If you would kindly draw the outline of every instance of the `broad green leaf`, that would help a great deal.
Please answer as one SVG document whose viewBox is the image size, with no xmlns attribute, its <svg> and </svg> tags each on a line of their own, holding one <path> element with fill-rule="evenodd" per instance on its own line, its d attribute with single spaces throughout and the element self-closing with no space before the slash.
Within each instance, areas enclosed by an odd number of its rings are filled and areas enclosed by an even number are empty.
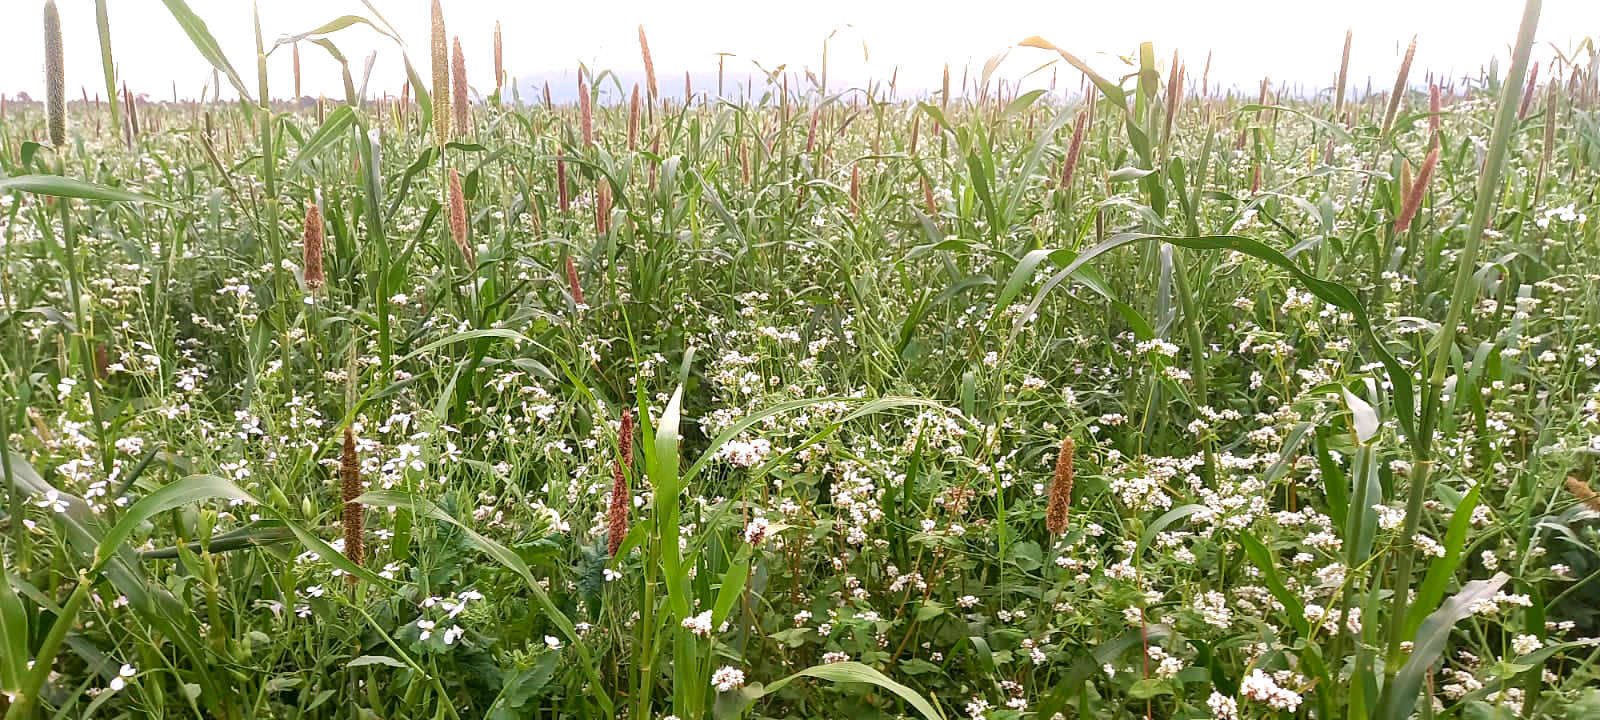
<svg viewBox="0 0 1600 720">
<path fill-rule="evenodd" d="M 720 627 L 743 592 L 749 575 L 752 554 L 748 546 L 743 549 L 724 573 L 717 593 L 712 616 L 712 628 Z"/>
<path fill-rule="evenodd" d="M 170 12 L 188 36 L 196 49 L 213 67 L 224 75 L 246 102 L 254 102 L 250 91 L 227 59 L 215 37 L 211 34 L 204 21 L 198 17 L 184 0 L 162 0 Z"/>
<path fill-rule="evenodd" d="M 1036 249 L 1027 253 L 1017 264 L 995 301 L 990 321 L 991 326 L 998 321 L 1004 312 L 1031 279 L 1037 266 L 1051 255 L 1051 251 L 1047 249 Z"/>
<path fill-rule="evenodd" d="M 1309 623 L 1305 616 L 1304 607 L 1299 598 L 1287 588 L 1276 569 L 1271 551 L 1249 532 L 1239 533 L 1238 538 L 1253 566 L 1261 572 L 1263 581 L 1275 599 L 1284 606 L 1284 614 L 1300 635 L 1305 636 L 1310 634 Z"/>
<path fill-rule="evenodd" d="M 1109 173 L 1107 179 L 1111 182 L 1128 182 L 1140 179 L 1150 175 L 1156 171 L 1132 166 L 1128 167 L 1123 167 Z"/>
<path fill-rule="evenodd" d="M 148 203 L 171 207 L 170 203 L 150 196 L 57 175 L 41 174 L 31 174 L 0 178 L 0 191 L 19 191 L 48 196 L 119 202 Z"/>
<path fill-rule="evenodd" d="M 1379 422 L 1376 410 L 1364 400 L 1347 389 L 1343 389 L 1343 395 L 1345 403 L 1351 414 L 1358 442 L 1365 444 L 1375 435 L 1379 427 Z"/>
<path fill-rule="evenodd" d="M 95 553 L 96 560 L 91 572 L 97 572 L 102 569 L 138 525 L 163 512 L 188 503 L 220 498 L 258 504 L 255 498 L 224 478 L 211 475 L 194 475 L 164 486 L 135 502 L 122 516 L 119 521 L 100 538 Z"/>
<path fill-rule="evenodd" d="M 0 566 L 0 692 L 15 692 L 20 686 L 22 678 L 27 673 L 28 653 L 28 617 L 21 600 L 8 579 L 9 571 Z"/>
<path fill-rule="evenodd" d="M 310 162 L 337 142 L 346 137 L 349 129 L 355 122 L 354 109 L 347 105 L 338 108 L 326 116 L 322 125 L 301 147 L 286 176 L 291 177 L 308 169 Z"/>
<path fill-rule="evenodd" d="M 1114 662 L 1130 650 L 1148 642 L 1156 642 L 1173 634 L 1172 628 L 1164 624 L 1152 624 L 1145 628 L 1134 628 L 1079 655 L 1068 670 L 1054 685 L 1052 690 L 1038 704 L 1036 713 L 1045 716 L 1064 710 L 1071 697 L 1077 693 L 1080 686 L 1092 676 L 1100 671 L 1102 665 Z"/>
<path fill-rule="evenodd" d="M 1504 573 L 1496 573 L 1492 578 L 1470 582 L 1422 622 L 1414 639 L 1409 658 L 1390 683 L 1385 686 L 1374 720 L 1406 720 L 1413 714 L 1422 685 L 1427 675 L 1443 651 L 1455 624 L 1473 614 L 1473 608 L 1478 602 L 1491 598 L 1511 578 Z"/>
<path fill-rule="evenodd" d="M 654 428 L 653 452 L 649 458 L 647 472 L 654 489 L 656 521 L 660 536 L 662 568 L 674 617 L 681 619 L 689 617 L 690 609 L 687 574 L 681 569 L 682 559 L 679 543 L 679 506 L 682 487 L 679 481 L 679 453 L 681 408 L 683 387 L 679 384 Z"/>
<path fill-rule="evenodd" d="M 1445 555 L 1433 561 L 1417 591 L 1415 599 L 1409 608 L 1404 635 L 1409 637 L 1414 634 L 1426 615 L 1436 608 L 1461 562 L 1474 511 L 1478 504 L 1483 484 L 1479 483 L 1473 485 L 1458 504 L 1452 514 L 1444 543 Z"/>
<path fill-rule="evenodd" d="M 1107 99 L 1120 106 L 1127 106 L 1124 91 L 1118 86 L 1097 73 L 1084 62 L 1075 56 L 1038 36 L 1032 36 L 1025 39 L 1019 44 L 1026 47 L 1031 47 L 1055 51 L 1072 66 L 1087 76 Z"/>
<path fill-rule="evenodd" d="M 896 694 L 910 705 L 926 720 L 943 720 L 943 715 L 935 706 L 914 690 L 893 680 L 867 665 L 851 661 L 812 666 L 783 678 L 769 685 L 752 687 L 759 688 L 751 692 L 744 693 L 740 710 L 765 696 L 776 692 L 796 679 L 809 677 L 837 682 L 851 682 L 872 684 Z"/>
</svg>

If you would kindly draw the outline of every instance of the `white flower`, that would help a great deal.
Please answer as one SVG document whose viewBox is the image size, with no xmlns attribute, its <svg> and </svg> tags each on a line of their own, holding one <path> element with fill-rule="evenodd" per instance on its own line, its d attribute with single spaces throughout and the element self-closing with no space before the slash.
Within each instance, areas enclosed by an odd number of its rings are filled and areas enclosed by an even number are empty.
<svg viewBox="0 0 1600 720">
<path fill-rule="evenodd" d="M 119 670 L 118 675 L 113 678 L 109 684 L 109 690 L 112 692 L 118 692 L 126 687 L 127 680 L 136 676 L 138 671 L 131 664 L 122 664 Z"/>
<path fill-rule="evenodd" d="M 1253 670 L 1240 684 L 1240 694 L 1249 699 L 1266 704 L 1276 710 L 1285 710 L 1293 712 L 1303 700 L 1298 693 L 1278 685 L 1272 676 L 1268 675 L 1258 668 Z"/>
<path fill-rule="evenodd" d="M 552 650 L 559 650 L 562 646 L 561 640 L 553 636 L 548 635 L 544 636 L 544 641 L 548 648 Z"/>
<path fill-rule="evenodd" d="M 772 450 L 770 441 L 763 438 L 758 438 L 750 441 L 738 440 L 732 440 L 724 444 L 717 453 L 717 457 L 724 459 L 732 465 L 738 467 L 751 467 L 760 463 Z"/>
<path fill-rule="evenodd" d="M 744 533 L 744 537 L 747 543 L 753 545 L 758 545 L 765 539 L 770 523 L 766 518 L 759 516 L 755 516 L 746 527 Z"/>
<path fill-rule="evenodd" d="M 432 621 L 424 619 L 419 619 L 416 624 L 421 631 L 419 636 L 419 640 L 426 641 L 432 636 L 432 630 L 436 627 L 436 623 Z"/>
<path fill-rule="evenodd" d="M 65 513 L 68 508 L 68 504 L 61 494 L 55 488 L 47 489 L 44 499 L 36 502 L 36 505 L 41 508 L 50 508 L 53 512 L 60 513 Z"/>
<path fill-rule="evenodd" d="M 714 688 L 720 693 L 728 692 L 742 687 L 745 682 L 745 675 L 741 670 L 728 666 L 723 666 L 714 672 L 711 681 Z"/>
<path fill-rule="evenodd" d="M 689 631 L 693 634 L 702 637 L 709 637 L 711 630 L 711 611 L 706 611 L 697 615 L 686 618 L 681 622 L 681 626 Z"/>
<path fill-rule="evenodd" d="M 1232 698 L 1213 691 L 1206 703 L 1216 720 L 1235 720 L 1239 717 L 1237 701 Z"/>
<path fill-rule="evenodd" d="M 1512 642 L 1513 651 L 1518 655 L 1525 655 L 1536 651 L 1544 645 L 1537 636 L 1529 634 L 1520 634 L 1515 637 Z"/>
</svg>

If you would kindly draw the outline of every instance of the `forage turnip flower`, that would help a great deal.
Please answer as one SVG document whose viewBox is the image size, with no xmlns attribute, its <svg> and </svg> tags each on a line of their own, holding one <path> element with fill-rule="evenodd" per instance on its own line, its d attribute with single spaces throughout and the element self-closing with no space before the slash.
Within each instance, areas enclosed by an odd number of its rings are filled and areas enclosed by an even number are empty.
<svg viewBox="0 0 1600 720">
<path fill-rule="evenodd" d="M 742 671 L 731 666 L 722 666 L 712 676 L 712 685 L 720 693 L 730 692 L 743 686 L 745 682 L 745 676 Z"/>
<path fill-rule="evenodd" d="M 36 505 L 41 508 L 50 508 L 53 512 L 60 513 L 64 513 L 68 510 L 68 505 L 65 499 L 57 490 L 52 488 L 46 491 L 44 499 L 36 501 Z"/>
<path fill-rule="evenodd" d="M 127 679 L 134 678 L 137 674 L 137 670 L 132 665 L 124 663 L 121 666 L 116 677 L 112 679 L 109 685 L 109 689 L 113 692 L 120 691 L 126 687 Z"/>
</svg>

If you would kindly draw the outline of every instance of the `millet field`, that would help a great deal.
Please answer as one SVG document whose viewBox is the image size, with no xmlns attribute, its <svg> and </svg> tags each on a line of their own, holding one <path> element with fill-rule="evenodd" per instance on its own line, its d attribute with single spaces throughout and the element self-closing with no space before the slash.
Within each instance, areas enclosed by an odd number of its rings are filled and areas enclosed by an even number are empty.
<svg viewBox="0 0 1600 720">
<path fill-rule="evenodd" d="M 191 98 L 137 96 L 117 80 L 115 54 L 148 50 L 97 0 L 97 23 L 64 27 L 53 1 L 4 11 L 12 32 L 44 33 L 46 97 L 0 100 L 0 716 L 31 718 L 629 718 L 1418 720 L 1600 717 L 1600 241 L 1600 67 L 1592 41 L 1532 60 L 1541 0 L 1505 29 L 1505 59 L 1453 78 L 1403 60 L 1376 83 L 1349 77 L 1349 46 L 1327 48 L 1325 88 L 1220 88 L 1206 56 L 1141 45 L 1090 63 L 1040 29 L 983 67 L 897 75 L 846 87 L 822 63 L 703 86 L 655 70 L 644 26 L 637 31 L 643 82 L 581 66 L 573 103 L 518 85 L 501 63 L 502 28 L 447 26 L 452 2 L 371 3 L 313 29 L 255 27 L 255 47 L 234 47 L 185 0 L 162 0 L 193 46 L 176 49 L 214 80 Z M 340 39 L 376 33 L 409 82 L 368 88 L 371 60 L 341 54 Z M 301 54 L 343 69 L 344 97 L 302 97 Z M 99 47 L 105 73 L 64 78 L 62 44 Z M 408 46 L 382 13 L 431 14 L 431 44 Z M 266 67 L 292 60 L 296 87 L 268 87 Z M 1026 83 L 998 80 L 1000 62 L 1033 69 Z"/>
</svg>

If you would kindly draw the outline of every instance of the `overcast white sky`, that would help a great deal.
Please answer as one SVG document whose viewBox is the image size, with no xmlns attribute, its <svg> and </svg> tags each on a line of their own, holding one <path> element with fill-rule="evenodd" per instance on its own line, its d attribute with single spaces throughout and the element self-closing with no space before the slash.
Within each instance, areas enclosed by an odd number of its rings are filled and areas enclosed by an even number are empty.
<svg viewBox="0 0 1600 720">
<path fill-rule="evenodd" d="M 1143 40 L 1153 41 L 1163 66 L 1175 48 L 1182 53 L 1196 84 L 1208 50 L 1214 52 L 1212 80 L 1252 87 L 1263 76 L 1313 89 L 1331 85 L 1346 28 L 1354 29 L 1351 88 L 1390 85 L 1405 40 L 1418 35 L 1417 67 L 1453 76 L 1473 74 L 1495 54 L 1504 57 L 1517 31 L 1521 0 L 984 0 L 973 2 L 878 0 L 816 0 L 779 4 L 720 0 L 673 2 L 667 0 L 502 2 L 443 0 L 448 32 L 461 37 L 473 87 L 492 88 L 491 38 L 496 19 L 503 25 L 506 71 L 526 75 L 568 71 L 582 62 L 594 68 L 630 71 L 641 69 L 635 26 L 645 25 L 664 95 L 680 94 L 682 72 L 715 70 L 717 52 L 730 53 L 728 72 L 755 71 L 754 65 L 819 68 L 823 40 L 833 33 L 829 54 L 830 88 L 869 77 L 885 80 L 898 65 L 901 89 L 937 87 L 942 65 L 950 62 L 954 76 L 967 63 L 976 77 L 985 60 L 1031 35 L 1040 35 L 1111 72 Z M 169 99 L 174 81 L 182 97 L 199 95 L 212 73 L 160 0 L 109 0 L 112 40 L 119 76 L 136 92 Z M 42 90 L 42 32 L 37 31 L 43 0 L 1 0 L 11 37 L 0 45 L 0 92 L 40 94 Z M 104 93 L 92 0 L 57 0 L 64 23 L 69 95 Z M 252 90 L 256 83 L 250 3 L 243 0 L 189 0 Z M 1600 0 L 1545 0 L 1538 36 L 1539 57 L 1575 47 L 1585 36 L 1600 35 Z M 343 14 L 368 14 L 360 0 L 264 0 L 259 11 L 268 45 L 278 36 L 305 32 Z M 394 43 L 359 25 L 332 35 L 358 75 L 366 55 L 379 51 L 369 94 L 398 93 L 404 74 Z M 414 64 L 427 76 L 428 0 L 372 0 L 407 41 Z M 342 96 L 338 66 L 319 48 L 302 44 L 303 93 Z M 1014 78 L 1053 58 L 1047 51 L 1017 47 L 1001 68 Z M 268 59 L 274 96 L 292 95 L 291 61 L 287 49 Z"/>
</svg>

